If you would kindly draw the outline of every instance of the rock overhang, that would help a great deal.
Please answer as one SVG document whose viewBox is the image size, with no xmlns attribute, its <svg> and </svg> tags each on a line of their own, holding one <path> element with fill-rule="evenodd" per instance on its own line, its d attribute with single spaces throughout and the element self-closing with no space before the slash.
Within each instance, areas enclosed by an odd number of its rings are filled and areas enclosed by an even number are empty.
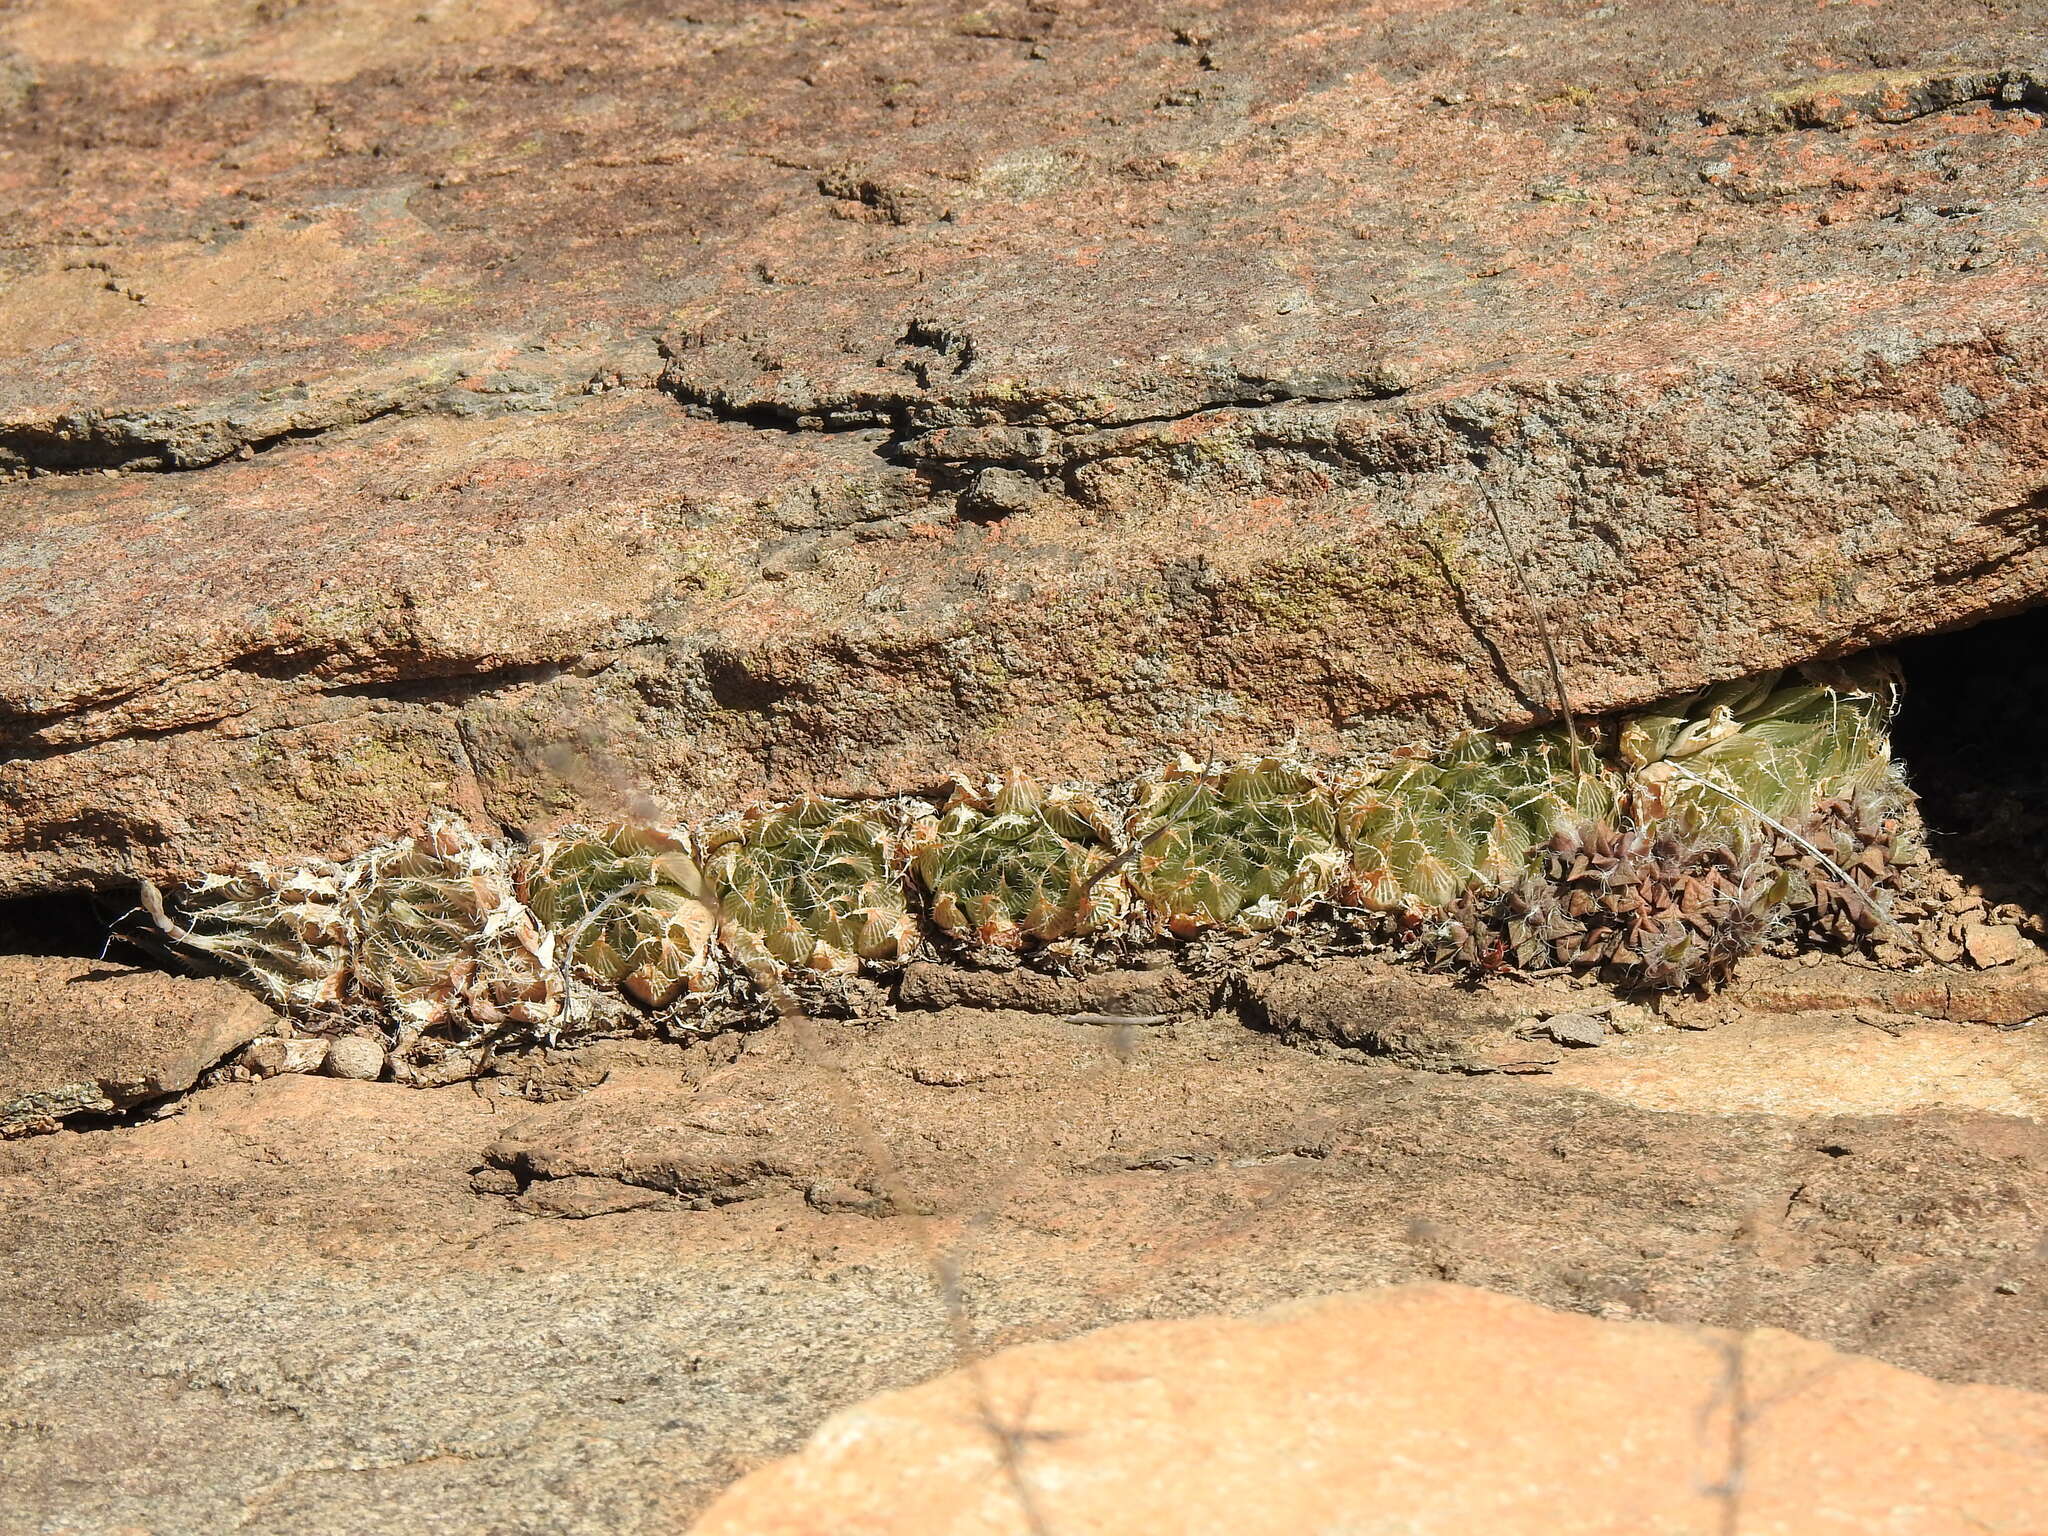
<svg viewBox="0 0 2048 1536">
<path fill-rule="evenodd" d="M 1927 6 L 1856 29 L 1788 7 L 1636 7 L 1605 20 L 1554 8 L 1396 4 L 1365 27 L 1350 8 L 1213 6 L 1194 19 L 1136 4 L 1073 13 L 1028 7 L 986 36 L 926 14 L 777 21 L 718 11 L 689 29 L 634 35 L 608 7 L 552 7 L 455 60 L 429 48 L 339 92 L 203 67 L 89 67 L 22 44 L 39 110 L 10 121 L 26 228 L 0 299 L 21 350 L 0 379 L 0 570 L 12 619 L 0 691 L 0 889 L 174 878 L 249 856 L 348 852 L 442 807 L 522 828 L 648 790 L 691 814 L 805 789 L 888 794 L 991 765 L 1110 776 L 1176 745 L 1362 747 L 1553 711 L 1532 589 L 1580 710 L 1622 709 L 1714 680 L 2011 611 L 2048 591 L 2048 325 L 2042 314 L 2040 39 Z M 116 144 L 75 146 L 64 125 L 90 111 L 180 146 L 150 178 Z M 83 171 L 123 189 L 86 252 L 56 190 Z M 752 105 L 655 127 L 691 82 Z M 77 284 L 94 285 L 54 341 L 29 323 Z M 292 158 L 312 90 L 331 153 Z M 257 154 L 215 143 L 228 99 Z"/>
</svg>

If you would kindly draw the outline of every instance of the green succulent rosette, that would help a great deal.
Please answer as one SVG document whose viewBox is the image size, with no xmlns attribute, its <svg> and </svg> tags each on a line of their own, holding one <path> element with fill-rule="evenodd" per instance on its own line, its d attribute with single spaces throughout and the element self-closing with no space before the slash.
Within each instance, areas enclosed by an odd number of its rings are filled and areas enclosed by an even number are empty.
<svg viewBox="0 0 2048 1536">
<path fill-rule="evenodd" d="M 649 1009 L 665 1009 L 689 994 L 711 991 L 721 979 L 715 942 L 719 917 L 685 833 L 642 825 L 614 825 L 598 828 L 570 828 L 534 846 L 522 869 L 521 882 L 530 911 L 561 947 L 569 963 Z"/>
<path fill-rule="evenodd" d="M 1325 786 L 1305 768 L 1276 758 L 1260 758 L 1218 768 L 1186 758 L 1138 785 L 1127 834 L 1135 853 L 1130 878 L 1132 891 L 1163 928 L 1183 936 L 1226 924 L 1259 932 L 1277 926 L 1326 893 L 1343 865 L 1333 803 Z"/>
<path fill-rule="evenodd" d="M 1800 825 L 1825 803 L 1897 788 L 1887 737 L 1892 700 L 1880 677 L 1868 688 L 1853 691 L 1773 674 L 1704 691 L 1677 706 L 1633 716 L 1620 730 L 1619 751 L 1644 799 L 1646 813 L 1678 816 L 1697 829 L 1716 829 L 1732 837 L 1758 836 L 1771 826 Z"/>
<path fill-rule="evenodd" d="M 918 880 L 927 894 L 933 924 L 959 940 L 1009 950 L 1097 933 L 1115 924 L 1129 908 L 1129 889 L 1118 866 L 1114 822 L 1093 796 L 1067 789 L 1041 790 L 1028 781 L 1011 776 L 976 784 L 958 780 L 935 823 L 920 835 L 912 863 Z"/>
<path fill-rule="evenodd" d="M 1339 888 L 1342 899 L 1374 910 L 1424 912 L 1448 906 L 1470 887 L 1503 885 L 1529 871 L 1539 850 L 1559 831 L 1573 824 L 1611 820 L 1620 788 L 1618 776 L 1561 733 L 1535 732 L 1509 740 L 1473 731 L 1456 738 L 1438 757 L 1408 757 L 1340 780 L 1335 790 L 1338 824 L 1350 865 Z"/>
<path fill-rule="evenodd" d="M 862 961 L 884 964 L 906 960 L 922 937 L 905 891 L 910 852 L 921 818 L 908 808 L 846 802 L 811 796 L 790 804 L 753 813 L 708 832 L 706 871 L 726 922 L 748 933 L 782 967 L 840 973 L 857 970 Z"/>
</svg>

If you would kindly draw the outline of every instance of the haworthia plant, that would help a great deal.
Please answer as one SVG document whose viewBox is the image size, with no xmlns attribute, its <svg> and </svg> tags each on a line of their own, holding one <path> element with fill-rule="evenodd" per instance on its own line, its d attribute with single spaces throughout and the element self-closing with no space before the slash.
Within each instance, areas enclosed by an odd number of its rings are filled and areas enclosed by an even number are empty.
<svg viewBox="0 0 2048 1536">
<path fill-rule="evenodd" d="M 666 1008 L 688 993 L 709 991 L 720 971 L 713 951 L 718 914 L 685 835 L 647 826 L 617 825 L 598 829 L 570 829 L 535 846 L 522 871 L 522 886 L 534 919 L 559 940 L 569 962 L 652 1010 Z"/>
<path fill-rule="evenodd" d="M 1375 910 L 1424 911 L 1445 906 L 1470 885 L 1502 883 L 1527 869 L 1532 852 L 1562 828 L 1578 822 L 1599 822 L 1612 816 L 1617 788 L 1590 753 L 1559 734 L 1535 733 L 1507 740 L 1472 731 L 1456 739 L 1439 757 L 1401 760 L 1390 768 L 1351 775 L 1339 783 L 1335 795 L 1340 827 L 1351 861 L 1339 894 Z"/>
<path fill-rule="evenodd" d="M 708 871 L 726 920 L 754 936 L 774 960 L 787 967 L 833 972 L 857 971 L 862 961 L 889 962 L 905 958 L 918 944 L 921 932 L 905 891 L 909 858 L 906 843 L 922 820 L 915 812 L 809 797 L 788 805 L 750 815 L 707 833 Z"/>
<path fill-rule="evenodd" d="M 462 1018 L 486 1025 L 547 1023 L 558 1014 L 560 985 L 551 965 L 556 936 L 519 898 L 514 886 L 509 845 L 477 836 L 456 822 L 436 821 L 423 834 L 371 849 L 347 867 L 342 905 L 352 938 L 352 983 L 361 994 L 381 1000 L 408 1025 L 424 1028 Z"/>
<path fill-rule="evenodd" d="M 1112 925 L 1128 907 L 1129 893 L 1119 870 L 1114 823 L 1096 797 L 1067 789 L 1043 790 L 1015 777 L 976 784 L 958 780 L 936 823 L 921 834 L 914 861 L 917 878 L 929 896 L 932 922 L 952 938 L 1013 951 L 1032 941 L 1051 942 L 1096 933 Z"/>
<path fill-rule="evenodd" d="M 246 977 L 274 1004 L 301 1011 L 313 1011 L 341 1003 L 348 987 L 352 924 L 341 906 L 346 874 L 343 866 L 317 861 L 288 871 L 257 863 L 233 874 L 210 874 L 181 894 L 181 924 L 163 916 L 161 898 L 153 886 L 144 886 L 143 906 L 154 909 L 166 933 L 183 946 L 208 956 Z"/>
<path fill-rule="evenodd" d="M 1428 961 L 1474 969 L 1597 969 L 1644 988 L 1713 984 L 1790 915 L 1844 939 L 1883 923 L 1876 894 L 1905 855 L 1909 798 L 1889 757 L 1890 682 L 1882 675 L 1752 678 L 1576 735 L 1554 729 L 1506 738 L 1471 731 L 1434 752 L 1410 751 L 1335 773 L 1277 757 L 1209 765 L 1186 759 L 1122 787 L 1041 789 L 1017 775 L 955 783 L 943 806 L 805 799 L 718 822 L 703 833 L 638 825 L 566 830 L 524 850 L 446 821 L 346 862 L 215 876 L 185 892 L 177 918 L 153 907 L 171 938 L 243 972 L 288 1008 L 380 1005 L 411 1029 L 553 1028 L 602 1014 L 588 994 L 596 986 L 656 1014 L 764 982 L 763 970 L 842 972 L 899 964 L 926 944 L 1011 951 L 1220 930 L 1253 933 L 1290 922 L 1319 902 L 1377 923 Z"/>
<path fill-rule="evenodd" d="M 1753 684 L 1704 694 L 1688 720 L 1674 732 L 1667 717 L 1623 729 L 1620 752 L 1641 786 L 1662 788 L 1663 804 L 1695 825 L 1722 828 L 1730 836 L 1745 836 L 1779 822 L 1803 817 L 1824 800 L 1886 788 L 1892 778 L 1889 755 L 1882 738 L 1885 716 L 1856 699 L 1822 687 L 1798 683 L 1766 691 Z"/>
<path fill-rule="evenodd" d="M 1886 737 L 1893 692 L 1882 674 L 1859 679 L 1863 686 L 1829 687 L 1774 675 L 1706 691 L 1679 706 L 1644 713 L 1621 724 L 1609 815 L 1576 817 L 1553 833 L 1534 864 L 1511 881 L 1469 887 L 1431 940 L 1461 963 L 1598 970 L 1627 985 L 1662 990 L 1717 984 L 1790 913 L 1839 938 L 1875 931 L 1886 923 L 1878 892 L 1894 880 L 1897 861 L 1908 858 L 1908 796 L 1891 761 Z"/>
<path fill-rule="evenodd" d="M 1335 808 L 1327 788 L 1303 767 L 1269 757 L 1222 768 L 1186 758 L 1139 785 L 1128 832 L 1134 856 L 1128 883 L 1141 902 L 1167 931 L 1186 937 L 1207 928 L 1234 924 L 1251 931 L 1265 931 L 1296 915 L 1328 891 L 1345 861 L 1338 842 Z"/>
</svg>

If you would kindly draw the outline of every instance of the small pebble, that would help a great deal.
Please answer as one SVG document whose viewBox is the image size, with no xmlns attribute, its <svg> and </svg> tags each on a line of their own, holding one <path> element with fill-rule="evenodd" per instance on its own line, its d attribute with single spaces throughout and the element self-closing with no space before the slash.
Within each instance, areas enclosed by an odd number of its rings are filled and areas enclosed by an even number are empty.
<svg viewBox="0 0 2048 1536">
<path fill-rule="evenodd" d="M 319 1039 L 290 1039 L 267 1037 L 250 1042 L 237 1060 L 256 1077 L 310 1073 L 318 1070 L 327 1052 L 327 1042 Z"/>
<path fill-rule="evenodd" d="M 2016 963 L 2025 958 L 2029 946 L 2023 936 L 2014 928 L 1974 922 L 1965 928 L 1963 939 L 1964 950 L 1974 966 L 1984 969 Z"/>
<path fill-rule="evenodd" d="M 1573 1013 L 1554 1016 L 1545 1023 L 1544 1030 L 1555 1043 L 1574 1047 L 1597 1047 L 1604 1043 L 1607 1030 L 1602 1020 L 1590 1014 Z"/>
<path fill-rule="evenodd" d="M 374 1081 L 382 1075 L 385 1065 L 385 1051 L 378 1042 L 361 1036 L 346 1036 L 334 1040 L 328 1046 L 322 1069 L 329 1077 L 361 1081 Z"/>
</svg>

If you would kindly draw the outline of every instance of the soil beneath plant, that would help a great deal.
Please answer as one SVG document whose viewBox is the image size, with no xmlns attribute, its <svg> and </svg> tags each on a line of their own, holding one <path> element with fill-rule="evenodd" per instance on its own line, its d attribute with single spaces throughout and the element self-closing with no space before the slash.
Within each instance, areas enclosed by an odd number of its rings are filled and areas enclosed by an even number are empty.
<svg viewBox="0 0 2048 1536">
<path fill-rule="evenodd" d="M 1496 986 L 1479 995 L 1362 971 L 1354 960 L 1268 972 L 1269 1029 L 1199 1009 L 1145 1026 L 1067 1022 L 1075 999 L 1045 1000 L 1061 1012 L 967 1006 L 928 979 L 922 1012 L 674 1045 L 624 1042 L 499 1062 L 499 1075 L 435 1090 L 294 1075 L 200 1090 L 164 1120 L 0 1144 L 0 1308 L 11 1321 L 0 1362 L 0 1435 L 14 1492 L 0 1529 L 670 1531 L 739 1473 L 795 1445 L 832 1409 L 945 1368 L 955 1357 L 934 1274 L 952 1274 L 982 1346 L 1071 1335 L 1114 1320 L 1254 1308 L 1287 1298 L 1419 1278 L 1450 1279 L 1604 1316 L 1784 1327 L 1942 1378 L 2047 1389 L 2048 1035 L 1914 1014 L 1889 974 L 1847 964 L 1757 961 L 1724 999 L 1653 1015 L 1586 988 Z M 1342 1036 L 1366 997 L 1402 1024 L 1407 1056 L 1373 1056 Z M 1952 977 L 2008 999 L 2039 989 L 2034 966 Z M 1524 1059 L 1474 1063 L 1470 1052 L 1509 1046 Z"/>
</svg>

